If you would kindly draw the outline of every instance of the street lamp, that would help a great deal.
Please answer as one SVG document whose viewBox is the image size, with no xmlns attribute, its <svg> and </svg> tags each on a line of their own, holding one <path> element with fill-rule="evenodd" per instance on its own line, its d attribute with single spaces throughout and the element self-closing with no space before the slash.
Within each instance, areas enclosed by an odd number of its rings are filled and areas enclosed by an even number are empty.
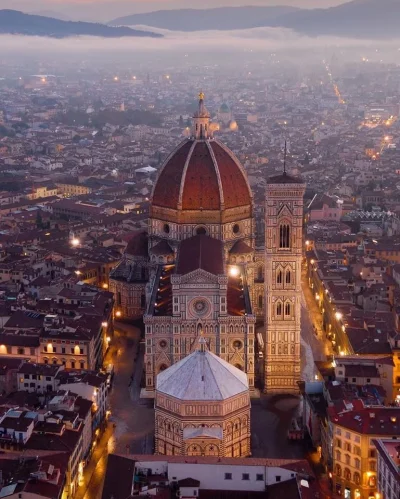
<svg viewBox="0 0 400 499">
<path fill-rule="evenodd" d="M 105 321 L 104 322 L 103 321 L 101 325 L 103 325 L 101 326 L 105 328 L 108 327 L 108 323 Z"/>
<path fill-rule="evenodd" d="M 119 311 L 116 311 L 116 315 L 115 313 L 116 317 L 121 317 L 122 314 L 121 311 L 117 310 Z"/>
<path fill-rule="evenodd" d="M 335 313 L 335 318 L 339 321 L 342 319 L 343 315 L 342 313 L 338 312 Z"/>
<path fill-rule="evenodd" d="M 77 238 L 75 237 L 71 239 L 71 244 L 74 248 L 75 247 L 79 246 L 80 242 L 81 241 Z"/>
<path fill-rule="evenodd" d="M 229 270 L 229 272 L 230 276 L 234 277 L 238 277 L 240 273 L 240 271 L 238 267 L 236 266 L 231 266 Z"/>
</svg>

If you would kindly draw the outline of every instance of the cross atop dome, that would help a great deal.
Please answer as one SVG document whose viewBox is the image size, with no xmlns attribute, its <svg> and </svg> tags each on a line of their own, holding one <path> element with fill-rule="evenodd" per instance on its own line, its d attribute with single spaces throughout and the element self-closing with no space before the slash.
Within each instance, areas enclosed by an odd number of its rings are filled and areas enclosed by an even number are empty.
<svg viewBox="0 0 400 499">
<path fill-rule="evenodd" d="M 198 111 L 194 114 L 193 119 L 193 137 L 197 140 L 204 140 L 211 137 L 209 126 L 210 122 L 210 114 L 206 107 L 204 103 L 205 95 L 202 91 L 199 94 L 199 98 Z"/>
</svg>

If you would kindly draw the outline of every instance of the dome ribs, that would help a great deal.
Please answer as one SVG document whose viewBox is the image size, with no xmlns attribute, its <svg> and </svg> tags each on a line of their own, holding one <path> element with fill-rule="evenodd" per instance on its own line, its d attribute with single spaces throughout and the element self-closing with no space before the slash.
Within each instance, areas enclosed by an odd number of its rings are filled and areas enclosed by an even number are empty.
<svg viewBox="0 0 400 499">
<path fill-rule="evenodd" d="M 154 190 L 152 203 L 155 205 L 167 208 L 176 209 L 178 204 L 180 189 L 180 185 L 187 157 L 193 144 L 192 141 L 187 141 L 168 159 L 166 164 L 162 170 L 158 179 Z"/>
<path fill-rule="evenodd" d="M 245 172 L 236 158 L 224 145 L 214 140 L 196 140 L 192 138 L 187 140 L 180 144 L 166 161 L 160 173 L 153 191 L 152 206 L 152 213 L 160 213 L 163 220 L 169 220 L 169 216 L 175 220 L 180 218 L 186 212 L 190 213 L 189 217 L 192 222 L 195 218 L 200 223 L 204 223 L 202 214 L 204 210 L 205 220 L 210 221 L 211 211 L 216 220 L 224 219 L 225 211 L 237 208 L 247 207 L 251 217 L 252 205 L 252 196 Z M 165 209 L 175 210 L 175 214 L 166 214 Z"/>
<path fill-rule="evenodd" d="M 186 175 L 182 198 L 182 209 L 191 210 L 220 210 L 220 195 L 218 181 L 213 161 L 208 149 L 206 142 L 198 142 L 195 147 L 191 156 L 187 170 Z"/>
<path fill-rule="evenodd" d="M 218 142 L 211 142 L 210 144 L 217 162 L 219 170 L 224 196 L 225 208 L 228 209 L 252 204 L 251 198 L 247 182 L 247 180 L 236 162 L 224 149 Z"/>
</svg>

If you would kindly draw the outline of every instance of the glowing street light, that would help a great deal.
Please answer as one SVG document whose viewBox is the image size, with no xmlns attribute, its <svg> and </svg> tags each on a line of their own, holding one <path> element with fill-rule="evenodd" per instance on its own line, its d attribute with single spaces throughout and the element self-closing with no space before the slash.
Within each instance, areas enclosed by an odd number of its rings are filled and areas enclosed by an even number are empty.
<svg viewBox="0 0 400 499">
<path fill-rule="evenodd" d="M 75 237 L 71 239 L 71 244 L 74 248 L 75 247 L 79 246 L 80 242 L 81 241 L 77 238 Z"/>
<path fill-rule="evenodd" d="M 103 289 L 108 289 L 108 287 L 109 287 L 107 283 L 105 283 L 102 285 Z"/>
<path fill-rule="evenodd" d="M 237 266 L 233 266 L 229 268 L 229 273 L 231 277 L 238 277 L 240 275 L 240 271 L 238 267 Z"/>
<path fill-rule="evenodd" d="M 76 269 L 75 274 L 79 276 L 80 274 L 81 276 L 81 271 L 77 270 Z"/>
<path fill-rule="evenodd" d="M 105 327 L 103 328 L 108 327 L 108 323 L 105 321 L 103 322 L 102 323 L 102 327 Z"/>
<path fill-rule="evenodd" d="M 116 317 L 121 317 L 122 314 L 121 311 L 116 311 L 116 315 L 115 313 Z"/>
<path fill-rule="evenodd" d="M 342 319 L 343 318 L 343 314 L 339 312 L 336 312 L 335 315 L 335 317 L 338 321 Z"/>
</svg>

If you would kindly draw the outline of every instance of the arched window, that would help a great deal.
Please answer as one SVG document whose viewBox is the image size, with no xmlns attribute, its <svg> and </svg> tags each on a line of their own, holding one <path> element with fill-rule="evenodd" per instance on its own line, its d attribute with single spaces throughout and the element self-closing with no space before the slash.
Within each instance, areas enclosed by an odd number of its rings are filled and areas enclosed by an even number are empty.
<svg viewBox="0 0 400 499">
<path fill-rule="evenodd" d="M 286 272 L 285 280 L 286 284 L 290 284 L 291 282 L 291 272 L 292 271 L 288 270 Z"/>
<path fill-rule="evenodd" d="M 344 479 L 350 481 L 351 479 L 351 473 L 349 469 L 347 468 L 345 468 L 344 473 Z"/>
<path fill-rule="evenodd" d="M 218 456 L 219 454 L 219 447 L 215 445 L 211 444 L 209 445 L 207 445 L 205 449 L 205 455 L 208 456 Z"/>
<path fill-rule="evenodd" d="M 360 483 L 360 474 L 357 472 L 355 472 L 354 475 L 354 481 L 358 486 Z"/>
<path fill-rule="evenodd" d="M 282 314 L 282 303 L 278 302 L 276 306 L 276 314 L 277 316 L 281 316 Z"/>
<path fill-rule="evenodd" d="M 263 308 L 263 295 L 259 295 L 258 300 L 258 308 L 261 308 L 259 309 Z"/>
<path fill-rule="evenodd" d="M 207 233 L 207 229 L 203 226 L 201 226 L 196 228 L 196 235 L 206 235 Z"/>
<path fill-rule="evenodd" d="M 280 225 L 280 238 L 279 247 L 285 249 L 290 248 L 290 226 L 287 224 L 284 224 Z"/>
<path fill-rule="evenodd" d="M 263 272 L 263 267 L 261 266 L 259 266 L 257 270 L 257 280 L 262 281 L 264 277 Z"/>
<path fill-rule="evenodd" d="M 291 307 L 290 303 L 286 303 L 285 306 L 285 316 L 290 316 L 291 314 Z"/>
<path fill-rule="evenodd" d="M 336 464 L 335 471 L 335 473 L 337 477 L 341 477 L 342 471 L 341 466 L 338 464 Z"/>
<path fill-rule="evenodd" d="M 202 448 L 198 445 L 191 445 L 190 447 L 189 445 L 187 452 L 188 456 L 199 456 L 202 454 L 201 449 Z"/>
<path fill-rule="evenodd" d="M 283 276 L 282 277 L 282 272 L 280 269 L 277 274 L 277 284 L 282 284 L 282 280 Z"/>
</svg>

